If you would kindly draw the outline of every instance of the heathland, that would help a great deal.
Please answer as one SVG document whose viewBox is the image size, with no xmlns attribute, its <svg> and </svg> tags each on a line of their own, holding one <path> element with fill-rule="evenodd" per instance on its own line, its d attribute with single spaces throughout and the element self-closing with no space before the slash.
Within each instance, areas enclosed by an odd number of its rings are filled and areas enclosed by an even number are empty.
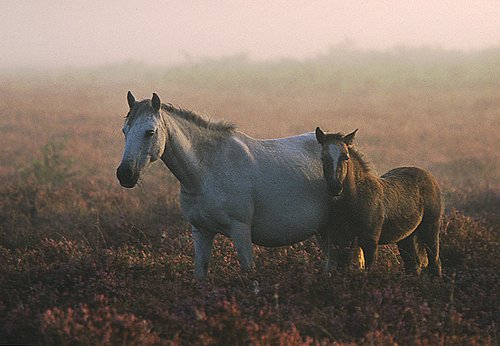
<svg viewBox="0 0 500 346">
<path fill-rule="evenodd" d="M 0 343 L 67 344 L 332 344 L 497 344 L 499 317 L 500 133 L 500 48 L 466 53 L 433 49 L 396 49 L 385 52 L 364 52 L 337 47 L 326 54 L 309 60 L 251 61 L 242 56 L 191 62 L 174 67 L 148 66 L 138 63 L 44 71 L 30 70 L 0 71 Z M 429 169 L 440 181 L 447 205 L 442 227 L 443 280 L 433 280 L 425 274 L 418 277 L 404 275 L 396 247 L 383 247 L 376 268 L 369 272 L 334 272 L 328 277 L 322 270 L 324 258 L 313 239 L 290 247 L 272 249 L 255 247 L 256 272 L 242 276 L 231 242 L 217 236 L 207 283 L 202 288 L 193 280 L 193 248 L 188 225 L 179 208 L 177 181 L 162 164 L 155 164 L 134 190 L 122 189 L 114 175 L 123 150 L 122 122 L 127 110 L 126 93 L 129 89 L 139 98 L 149 98 L 154 91 L 166 101 L 218 120 L 234 122 L 240 130 L 256 138 L 282 137 L 312 131 L 319 125 L 325 130 L 346 133 L 359 127 L 357 146 L 369 157 L 380 174 L 395 166 L 414 165 Z"/>
</svg>

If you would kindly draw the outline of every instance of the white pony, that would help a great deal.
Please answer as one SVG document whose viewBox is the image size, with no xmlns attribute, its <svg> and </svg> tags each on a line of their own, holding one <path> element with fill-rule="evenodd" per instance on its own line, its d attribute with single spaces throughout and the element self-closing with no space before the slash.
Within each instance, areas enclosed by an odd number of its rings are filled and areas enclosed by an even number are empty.
<svg viewBox="0 0 500 346">
<path fill-rule="evenodd" d="M 220 233 L 231 238 L 235 246 L 242 269 L 249 270 L 253 266 L 252 243 L 272 247 L 290 245 L 304 240 L 314 235 L 320 235 L 320 247 L 328 254 L 327 269 L 331 267 L 333 258 L 326 234 L 331 207 L 331 201 L 323 175 L 320 148 L 313 132 L 286 138 L 263 140 L 256 140 L 236 130 L 234 125 L 209 121 L 192 112 L 175 107 L 170 104 L 162 104 L 158 95 L 154 94 L 151 100 L 137 101 L 129 91 L 127 98 L 130 109 L 123 128 L 126 141 L 123 157 L 116 173 L 122 187 L 133 188 L 142 173 L 151 162 L 161 159 L 181 183 L 180 199 L 182 211 L 192 226 L 195 254 L 195 277 L 202 278 L 206 277 L 210 255 L 215 234 Z"/>
</svg>

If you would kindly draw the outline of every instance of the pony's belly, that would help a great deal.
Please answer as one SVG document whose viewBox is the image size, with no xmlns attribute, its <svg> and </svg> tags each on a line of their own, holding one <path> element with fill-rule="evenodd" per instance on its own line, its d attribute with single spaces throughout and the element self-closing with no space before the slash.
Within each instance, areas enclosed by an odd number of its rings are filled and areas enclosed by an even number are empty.
<svg viewBox="0 0 500 346">
<path fill-rule="evenodd" d="M 269 247 L 275 247 L 292 245 L 299 242 L 308 239 L 318 232 L 314 229 L 287 229 L 283 231 L 283 228 L 264 228 L 254 227 L 252 230 L 252 243 L 262 246 Z"/>
<path fill-rule="evenodd" d="M 308 208 L 306 204 L 303 208 L 298 208 L 294 211 L 287 212 L 279 211 L 273 213 L 271 208 L 262 213 L 257 213 L 252 224 L 252 242 L 258 245 L 273 247 L 290 245 L 307 239 L 317 233 L 326 226 L 328 218 L 327 210 L 318 206 L 314 208 Z"/>
</svg>

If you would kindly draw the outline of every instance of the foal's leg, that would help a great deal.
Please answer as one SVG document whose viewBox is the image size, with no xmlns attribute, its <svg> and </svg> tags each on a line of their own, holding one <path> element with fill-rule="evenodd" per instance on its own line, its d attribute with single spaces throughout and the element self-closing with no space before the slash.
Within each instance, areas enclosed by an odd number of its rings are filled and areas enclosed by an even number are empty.
<svg viewBox="0 0 500 346">
<path fill-rule="evenodd" d="M 438 217 L 436 220 L 432 220 L 432 222 L 427 222 L 422 225 L 422 229 L 419 234 L 419 237 L 422 241 L 425 246 L 429 263 L 428 265 L 428 269 L 431 274 L 441 277 L 442 273 L 440 257 L 439 233 L 440 221 Z"/>
<path fill-rule="evenodd" d="M 368 270 L 372 267 L 376 260 L 378 252 L 378 245 L 380 238 L 383 224 L 384 220 L 381 212 L 378 208 L 374 208 L 374 209 L 369 217 L 370 221 L 366 223 L 366 228 L 362 229 L 355 233 L 361 235 L 360 245 L 363 250 L 365 258 L 366 263 L 366 267 Z"/>
<path fill-rule="evenodd" d="M 362 246 L 363 251 L 365 254 L 366 265 L 367 269 L 370 269 L 375 262 L 377 257 L 378 250 L 378 246 L 377 241 L 371 239 L 366 241 L 365 241 Z"/>
<path fill-rule="evenodd" d="M 429 262 L 428 259 L 426 248 L 422 241 L 421 240 L 417 235 L 416 237 L 416 249 L 417 259 L 419 266 L 421 270 L 428 267 Z"/>
<path fill-rule="evenodd" d="M 370 269 L 375 262 L 377 257 L 378 249 L 378 242 L 380 238 L 381 229 L 377 229 L 372 231 L 366 236 L 361 240 L 361 247 L 364 253 L 366 264 L 367 269 Z"/>
<path fill-rule="evenodd" d="M 358 254 L 357 250 L 358 252 L 359 247 L 356 240 L 352 239 L 344 239 L 339 241 L 338 246 L 339 247 L 338 252 L 338 262 L 339 266 L 342 270 L 346 270 L 351 269 L 354 263 L 354 257 L 356 253 L 356 258 L 359 262 Z"/>
<path fill-rule="evenodd" d="M 413 234 L 406 238 L 405 238 L 397 243 L 401 257 L 403 261 L 406 273 L 418 274 L 420 269 L 420 263 L 417 252 L 417 246 L 415 234 L 414 232 Z"/>
<path fill-rule="evenodd" d="M 207 274 L 211 252 L 215 233 L 209 232 L 203 232 L 192 225 L 192 232 L 194 244 L 195 258 L 195 278 L 201 280 L 205 279 Z"/>
<path fill-rule="evenodd" d="M 252 269 L 254 264 L 253 261 L 253 252 L 251 236 L 251 226 L 241 223 L 234 223 L 231 228 L 231 232 L 230 236 L 235 246 L 241 267 L 243 271 L 248 271 Z"/>
</svg>

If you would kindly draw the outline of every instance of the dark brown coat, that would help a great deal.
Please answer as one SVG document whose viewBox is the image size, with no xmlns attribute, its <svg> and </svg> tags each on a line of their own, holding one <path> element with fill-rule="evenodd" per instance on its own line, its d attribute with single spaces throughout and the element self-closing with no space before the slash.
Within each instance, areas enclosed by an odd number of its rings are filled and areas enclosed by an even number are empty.
<svg viewBox="0 0 500 346">
<path fill-rule="evenodd" d="M 353 258 L 348 250 L 356 240 L 364 251 L 367 266 L 370 267 L 376 259 L 378 245 L 397 243 L 407 272 L 419 272 L 421 267 L 428 263 L 430 273 L 441 276 L 441 266 L 439 254 L 439 232 L 442 209 L 441 193 L 437 181 L 428 171 L 415 167 L 400 167 L 391 170 L 380 177 L 376 176 L 361 154 L 352 146 L 355 132 L 345 136 L 338 134 L 325 134 L 317 127 L 316 134 L 318 141 L 322 146 L 322 155 L 325 177 L 328 183 L 330 193 L 335 199 L 331 230 L 334 240 L 341 248 L 339 261 L 345 266 Z"/>
</svg>

